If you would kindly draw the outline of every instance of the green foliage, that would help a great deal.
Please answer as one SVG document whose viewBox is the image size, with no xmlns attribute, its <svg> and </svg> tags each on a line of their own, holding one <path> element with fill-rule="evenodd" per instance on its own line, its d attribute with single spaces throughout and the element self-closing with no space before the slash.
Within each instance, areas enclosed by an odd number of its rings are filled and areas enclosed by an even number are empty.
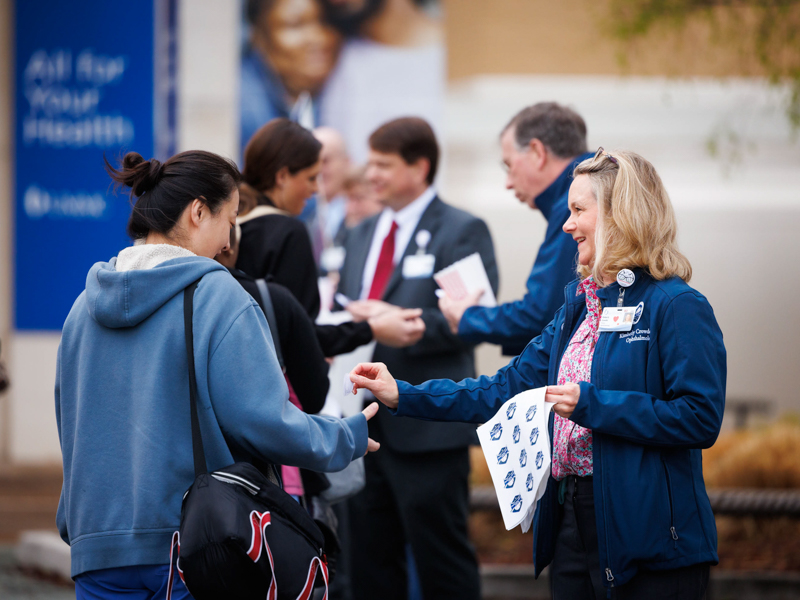
<svg viewBox="0 0 800 600">
<path fill-rule="evenodd" d="M 739 53 L 745 70 L 749 64 L 755 63 L 772 84 L 788 84 L 790 90 L 785 113 L 794 131 L 800 130 L 800 0 L 609 0 L 609 29 L 613 37 L 629 46 L 653 33 L 682 32 L 692 23 L 701 21 L 709 24 L 711 43 Z"/>
</svg>

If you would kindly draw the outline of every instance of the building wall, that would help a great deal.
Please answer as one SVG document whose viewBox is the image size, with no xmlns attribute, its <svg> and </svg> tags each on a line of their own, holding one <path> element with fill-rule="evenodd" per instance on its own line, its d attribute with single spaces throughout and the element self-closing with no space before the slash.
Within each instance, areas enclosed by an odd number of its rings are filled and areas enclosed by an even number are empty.
<svg viewBox="0 0 800 600">
<path fill-rule="evenodd" d="M 705 76 L 729 76 L 758 75 L 760 71 L 754 57 L 745 54 L 741 44 L 719 46 L 712 43 L 712 31 L 707 20 L 702 18 L 690 19 L 684 32 L 675 35 L 666 27 L 631 47 L 622 46 L 608 35 L 615 19 L 608 0 L 491 0 L 444 0 L 444 13 L 447 36 L 449 78 L 455 79 L 484 74 L 581 74 L 617 75 L 623 72 L 636 75 Z"/>
<path fill-rule="evenodd" d="M 201 149 L 237 159 L 239 144 L 239 3 L 228 0 L 181 0 L 179 16 L 179 128 L 178 150 Z"/>
</svg>

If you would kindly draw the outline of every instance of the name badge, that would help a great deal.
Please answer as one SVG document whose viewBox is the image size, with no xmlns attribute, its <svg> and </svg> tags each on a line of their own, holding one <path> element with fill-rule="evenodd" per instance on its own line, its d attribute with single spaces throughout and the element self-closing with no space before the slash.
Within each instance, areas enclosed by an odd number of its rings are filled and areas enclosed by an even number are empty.
<svg viewBox="0 0 800 600">
<path fill-rule="evenodd" d="M 430 254 L 423 254 L 419 255 L 412 255 L 406 256 L 403 262 L 402 271 L 403 278 L 408 279 L 425 278 L 433 276 L 435 262 L 435 256 Z"/>
<path fill-rule="evenodd" d="M 326 271 L 339 271 L 342 269 L 345 259 L 346 250 L 342 247 L 335 246 L 324 249 L 320 257 L 320 266 Z"/>
<path fill-rule="evenodd" d="M 632 329 L 633 321 L 636 310 L 636 307 L 607 307 L 603 309 L 598 330 L 600 332 L 627 332 Z"/>
</svg>

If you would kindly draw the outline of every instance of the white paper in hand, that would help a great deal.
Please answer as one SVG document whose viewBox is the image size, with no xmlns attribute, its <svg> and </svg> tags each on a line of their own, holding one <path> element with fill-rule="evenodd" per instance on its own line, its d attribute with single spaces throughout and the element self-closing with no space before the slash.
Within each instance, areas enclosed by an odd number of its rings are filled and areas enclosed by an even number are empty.
<svg viewBox="0 0 800 600">
<path fill-rule="evenodd" d="M 491 474 L 506 529 L 510 530 L 522 523 L 522 532 L 527 532 L 530 527 L 538 500 L 543 496 L 550 473 L 551 461 L 548 420 L 553 403 L 544 402 L 546 386 L 521 393 L 505 403 L 492 419 L 476 430 Z"/>
<path fill-rule="evenodd" d="M 491 307 L 497 306 L 497 302 L 479 253 L 476 252 L 456 262 L 435 274 L 434 278 L 438 285 L 454 300 L 460 300 L 479 289 L 484 291 L 477 303 L 482 306 Z"/>
</svg>

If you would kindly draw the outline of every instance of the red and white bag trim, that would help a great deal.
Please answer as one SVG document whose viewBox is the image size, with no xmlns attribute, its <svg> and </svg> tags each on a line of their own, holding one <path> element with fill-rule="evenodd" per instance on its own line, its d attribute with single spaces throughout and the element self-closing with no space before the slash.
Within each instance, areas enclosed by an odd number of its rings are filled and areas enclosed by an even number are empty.
<svg viewBox="0 0 800 600">
<path fill-rule="evenodd" d="M 271 516 L 269 511 L 262 513 L 253 510 L 250 515 L 251 535 L 251 543 L 247 553 L 248 557 L 255 562 L 259 560 L 264 550 L 266 551 L 272 573 L 271 581 L 266 600 L 277 600 L 277 585 L 274 568 L 274 559 L 266 537 L 266 529 L 271 523 Z M 310 563 L 306 581 L 302 590 L 296 600 L 310 600 L 312 595 L 316 578 L 319 570 L 324 582 L 325 592 L 322 600 L 328 600 L 328 566 L 325 560 L 315 556 Z M 180 535 L 177 530 L 173 535 L 170 550 L 170 565 L 167 588 L 166 600 L 171 600 L 174 572 L 177 571 L 181 579 L 185 583 L 183 573 L 179 566 L 180 542 Z"/>
</svg>

